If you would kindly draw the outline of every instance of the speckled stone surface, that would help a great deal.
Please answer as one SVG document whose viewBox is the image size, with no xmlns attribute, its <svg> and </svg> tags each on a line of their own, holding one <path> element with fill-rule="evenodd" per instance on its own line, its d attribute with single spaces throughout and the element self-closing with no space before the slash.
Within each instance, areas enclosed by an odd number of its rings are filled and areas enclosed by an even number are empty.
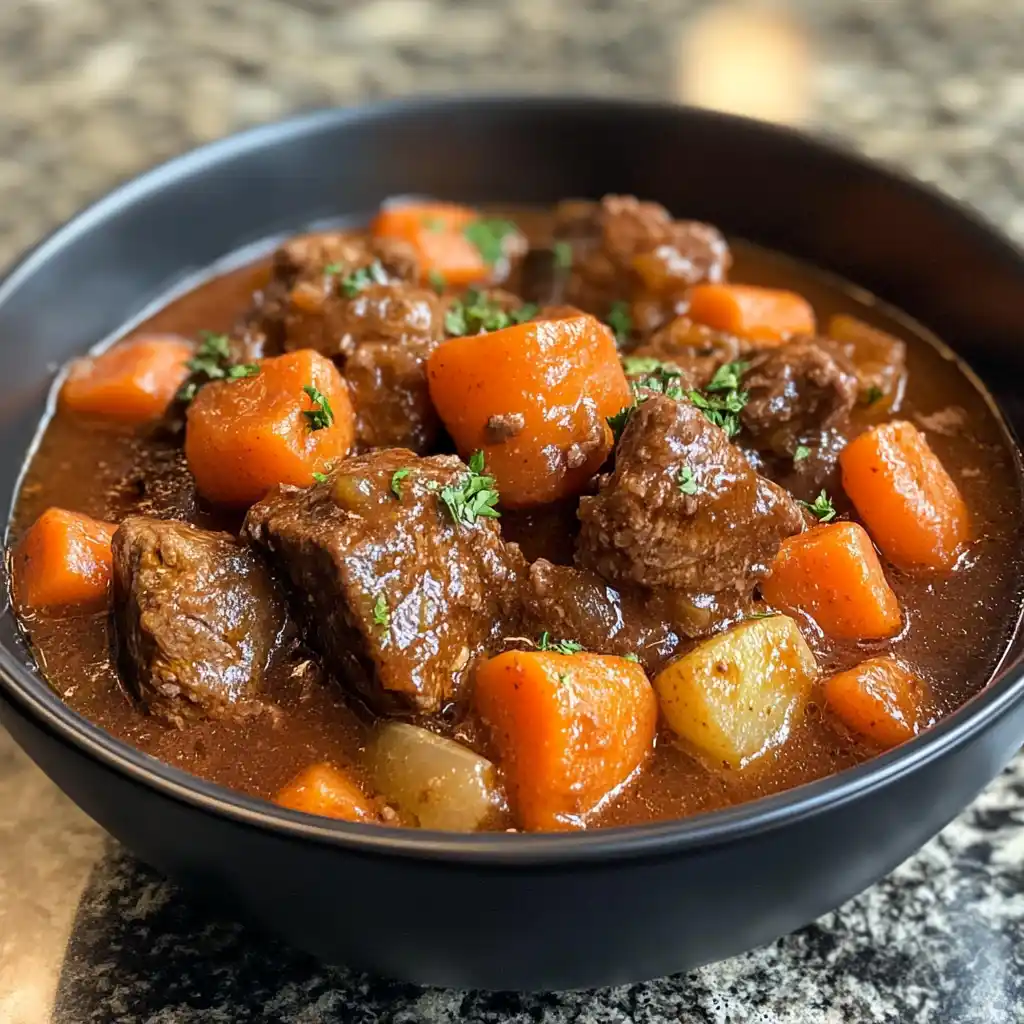
<svg viewBox="0 0 1024 1024">
<path fill-rule="evenodd" d="M 808 928 L 743 957 L 656 983 L 580 994 L 523 997 L 412 989 L 328 968 L 211 912 L 128 856 L 77 811 L 0 732 L 0 1024 L 279 1022 L 286 1024 L 493 1022 L 695 1024 L 1000 1024 L 1024 1021 L 1024 761 L 1009 769 L 953 824 L 890 877 Z M 670 97 L 685 94 L 686 33 L 710 4 L 656 0 L 523 0 L 501 4 L 455 0 L 208 0 L 5 0 L 0 10 L 0 256 L 6 261 L 85 202 L 145 166 L 234 129 L 323 104 L 425 90 L 521 88 Z M 939 184 L 1024 240 L 1024 9 L 1005 0 L 796 0 L 788 11 L 807 38 L 809 91 L 800 110 L 809 123 Z"/>
</svg>

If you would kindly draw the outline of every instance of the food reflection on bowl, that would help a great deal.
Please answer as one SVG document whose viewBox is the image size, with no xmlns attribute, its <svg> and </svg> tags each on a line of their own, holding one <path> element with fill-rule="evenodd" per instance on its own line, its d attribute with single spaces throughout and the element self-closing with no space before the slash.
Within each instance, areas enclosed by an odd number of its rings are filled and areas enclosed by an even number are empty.
<svg viewBox="0 0 1024 1024">
<path fill-rule="evenodd" d="M 1016 682 L 989 684 L 1011 647 L 1020 613 L 1020 457 L 1001 414 L 975 376 L 911 316 L 932 320 L 919 289 L 908 288 L 908 316 L 859 285 L 901 298 L 867 267 L 856 287 L 833 273 L 851 269 L 814 233 L 791 244 L 743 207 L 731 217 L 722 183 L 703 176 L 678 193 L 627 174 L 583 175 L 553 126 L 629 123 L 638 148 L 655 146 L 652 126 L 679 125 L 714 155 L 724 146 L 804 169 L 811 187 L 834 161 L 836 183 L 821 191 L 820 213 L 843 216 L 828 194 L 857 176 L 919 221 L 921 204 L 968 249 L 977 244 L 963 215 L 886 174 L 781 130 L 693 111 L 602 103 L 468 101 L 354 116 L 329 114 L 257 133 L 160 172 L 109 214 L 173 227 L 191 174 L 204 176 L 206 201 L 244 167 L 253 188 L 152 267 L 152 282 L 112 310 L 104 347 L 82 358 L 71 335 L 59 343 L 68 365 L 26 467 L 9 538 L 13 606 L 42 673 L 66 704 L 17 671 L 2 711 L 23 743 L 90 813 L 161 866 L 233 893 L 235 902 L 317 952 L 419 980 L 515 987 L 609 981 L 684 967 L 767 938 L 857 890 L 919 843 L 985 779 L 1019 727 L 994 713 L 971 745 L 947 739 L 987 701 L 1017 711 Z M 329 878 L 352 870 L 366 901 L 376 885 L 418 895 L 454 870 L 521 940 L 536 913 L 560 920 L 537 951 L 511 967 L 499 950 L 475 950 L 455 928 L 399 916 L 406 938 L 388 945 L 388 925 L 334 927 L 330 913 L 352 896 Z M 484 160 L 472 185 L 411 177 L 374 130 L 388 125 L 415 154 L 424 118 L 461 147 L 470 131 L 502 125 L 547 155 L 532 185 L 515 184 Z M 382 173 L 351 170 L 283 213 L 264 201 L 278 161 L 345 142 Z M 883 841 L 869 825 L 873 787 L 890 806 L 932 789 L 957 750 L 972 770 L 928 816 Z M 627 933 L 648 922 L 647 939 L 626 952 L 611 908 L 596 915 L 593 956 L 557 952 L 599 892 L 630 900 Z M 834 871 L 780 852 L 825 830 L 859 833 Z M 137 303 L 205 253 L 210 271 L 136 317 Z M 708 926 L 725 881 L 756 856 L 742 906 Z M 703 923 L 676 936 L 672 913 L 640 888 L 674 879 L 672 905 Z M 817 876 L 824 891 L 793 899 L 749 890 Z M 96 213 L 52 255 L 59 270 L 104 222 Z M 304 231 L 326 209 L 340 224 Z M 223 852 L 197 854 L 185 833 Z M 261 850 L 242 867 L 239 842 Z M 642 197 L 610 191 L 622 180 Z"/>
</svg>

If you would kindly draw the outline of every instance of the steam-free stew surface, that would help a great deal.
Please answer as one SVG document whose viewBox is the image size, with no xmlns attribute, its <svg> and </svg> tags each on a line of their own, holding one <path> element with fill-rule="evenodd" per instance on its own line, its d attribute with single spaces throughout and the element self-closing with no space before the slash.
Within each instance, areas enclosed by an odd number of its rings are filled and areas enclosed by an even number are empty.
<svg viewBox="0 0 1024 1024">
<path fill-rule="evenodd" d="M 812 303 L 820 325 L 837 313 L 848 313 L 907 342 L 907 382 L 898 418 L 917 424 L 960 490 L 970 514 L 972 540 L 951 571 L 937 574 L 906 573 L 885 562 L 885 573 L 902 607 L 903 627 L 895 638 L 863 642 L 828 640 L 812 627 L 804 630 L 824 677 L 876 654 L 893 653 L 927 683 L 926 723 L 945 715 L 986 684 L 1004 650 L 1017 615 L 1021 556 L 1017 531 L 1020 503 L 1014 457 L 994 415 L 971 381 L 914 328 L 852 290 L 780 256 L 734 241 L 730 280 L 793 290 Z M 118 679 L 108 609 L 49 611 L 21 607 L 22 620 L 42 672 L 73 709 L 139 749 L 203 778 L 269 800 L 310 763 L 326 762 L 346 770 L 369 788 L 364 756 L 377 720 L 346 687 L 329 678 L 315 652 L 301 646 L 277 661 L 266 691 L 278 711 L 241 720 L 199 721 L 177 729 L 143 713 Z M 43 434 L 22 487 L 12 531 L 13 543 L 46 508 L 57 506 L 116 523 L 133 513 L 180 517 L 202 527 L 238 532 L 245 509 L 224 509 L 195 498 L 179 442 L 144 427 L 120 426 L 101 417 L 82 416 L 60 406 Z M 628 787 L 589 821 L 589 825 L 623 824 L 678 817 L 743 801 L 833 773 L 872 756 L 878 749 L 837 723 L 816 691 L 783 742 L 741 772 L 710 763 L 675 738 L 662 721 L 653 757 Z M 214 278 L 172 302 L 131 335 L 168 334 L 194 339 L 200 331 L 230 331 L 271 276 L 268 259 Z M 571 565 L 577 526 L 573 499 L 522 511 L 504 511 L 500 523 L 504 537 L 520 542 L 526 557 Z M 493 751 L 473 715 L 449 708 L 431 726 L 490 755 Z M 519 212 L 516 218 L 533 239 L 545 241 L 551 229 L 546 215 Z M 817 489 L 775 466 L 776 478 L 803 499 L 813 498 Z M 849 437 L 882 418 L 869 405 L 854 408 Z M 833 481 L 832 496 L 841 519 L 857 517 Z M 489 826 L 504 829 L 518 824 L 513 817 L 499 813 Z"/>
</svg>

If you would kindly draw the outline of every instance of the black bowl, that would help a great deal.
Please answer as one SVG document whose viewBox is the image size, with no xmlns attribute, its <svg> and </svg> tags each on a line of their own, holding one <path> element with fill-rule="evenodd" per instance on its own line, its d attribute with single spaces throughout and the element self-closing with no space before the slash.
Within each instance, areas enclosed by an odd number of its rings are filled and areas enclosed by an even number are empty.
<svg viewBox="0 0 1024 1024">
<path fill-rule="evenodd" d="M 208 784 L 132 750 L 69 710 L 35 673 L 8 608 L 0 621 L 0 719 L 41 768 L 91 816 L 145 860 L 196 885 L 323 958 L 422 983 L 509 989 L 578 987 L 632 981 L 693 967 L 762 944 L 826 912 L 888 872 L 945 824 L 1005 765 L 1024 737 L 1024 682 L 1016 664 L 954 715 L 912 742 L 853 770 L 749 805 L 664 824 L 575 835 L 469 836 L 367 827 L 305 817 Z M 56 365 L 137 317 L 149 303 L 230 252 L 317 221 L 371 211 L 388 195 L 416 192 L 463 200 L 547 203 L 564 196 L 632 192 L 817 264 L 865 286 L 933 328 L 996 385 L 1010 391 L 1024 369 L 1019 323 L 1024 257 L 971 214 L 935 193 L 819 141 L 760 123 L 666 105 L 585 99 L 491 98 L 403 102 L 365 110 L 323 112 L 248 132 L 174 161 L 121 188 L 65 226 L 24 260 L 0 287 L 0 500 L 10 501 Z M 1024 407 L 1007 394 L 1010 421 L 1024 424 Z"/>
</svg>

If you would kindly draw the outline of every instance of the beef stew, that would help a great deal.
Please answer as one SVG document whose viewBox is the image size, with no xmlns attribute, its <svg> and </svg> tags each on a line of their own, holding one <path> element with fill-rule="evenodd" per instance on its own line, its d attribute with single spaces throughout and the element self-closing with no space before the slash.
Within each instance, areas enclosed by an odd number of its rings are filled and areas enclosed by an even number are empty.
<svg viewBox="0 0 1024 1024">
<path fill-rule="evenodd" d="M 541 210 L 472 211 L 444 204 L 389 207 L 368 228 L 290 239 L 265 260 L 214 278 L 168 305 L 108 351 L 72 366 L 24 478 L 11 535 L 14 601 L 41 670 L 72 707 L 132 745 L 204 778 L 303 810 L 381 824 L 462 829 L 561 829 L 643 822 L 734 804 L 838 771 L 913 736 L 984 686 L 1002 655 L 1019 611 L 1021 499 L 1014 458 L 995 414 L 970 378 L 913 324 L 839 281 L 628 196 Z"/>
</svg>

